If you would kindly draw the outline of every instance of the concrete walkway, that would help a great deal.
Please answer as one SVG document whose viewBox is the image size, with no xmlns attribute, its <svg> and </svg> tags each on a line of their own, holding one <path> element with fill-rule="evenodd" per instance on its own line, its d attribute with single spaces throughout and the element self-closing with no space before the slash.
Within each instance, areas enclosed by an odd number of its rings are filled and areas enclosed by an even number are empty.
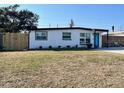
<svg viewBox="0 0 124 93">
<path fill-rule="evenodd" d="M 96 49 L 94 50 L 107 52 L 117 53 L 124 54 L 124 47 L 110 47 L 108 48 L 104 48 Z"/>
</svg>

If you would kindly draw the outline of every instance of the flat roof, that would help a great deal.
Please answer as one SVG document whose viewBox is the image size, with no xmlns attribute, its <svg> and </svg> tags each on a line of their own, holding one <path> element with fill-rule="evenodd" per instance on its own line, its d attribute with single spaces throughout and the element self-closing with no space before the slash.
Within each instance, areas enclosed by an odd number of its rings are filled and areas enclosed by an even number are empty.
<svg viewBox="0 0 124 93">
<path fill-rule="evenodd" d="M 104 29 L 94 29 L 90 28 L 78 27 L 71 27 L 73 28 L 67 27 L 62 27 L 58 28 L 42 28 L 30 29 L 31 30 L 64 30 L 68 29 L 66 30 L 71 29 L 76 29 L 85 30 L 94 31 L 92 30 L 97 31 L 108 32 L 110 30 Z"/>
</svg>

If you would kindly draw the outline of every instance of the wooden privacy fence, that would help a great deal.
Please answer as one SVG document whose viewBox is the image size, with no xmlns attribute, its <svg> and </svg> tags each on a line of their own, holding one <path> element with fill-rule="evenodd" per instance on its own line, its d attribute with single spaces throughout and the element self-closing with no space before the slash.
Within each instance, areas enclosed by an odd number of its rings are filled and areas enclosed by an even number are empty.
<svg viewBox="0 0 124 93">
<path fill-rule="evenodd" d="M 3 35 L 3 49 L 6 50 L 21 50 L 28 49 L 28 33 L 6 33 L 4 34 Z"/>
</svg>

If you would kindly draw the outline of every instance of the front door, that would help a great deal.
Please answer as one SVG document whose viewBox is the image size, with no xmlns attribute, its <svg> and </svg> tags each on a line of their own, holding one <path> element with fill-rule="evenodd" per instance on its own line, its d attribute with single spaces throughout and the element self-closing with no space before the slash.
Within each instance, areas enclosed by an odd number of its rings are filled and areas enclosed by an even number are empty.
<svg viewBox="0 0 124 93">
<path fill-rule="evenodd" d="M 94 36 L 94 48 L 98 48 L 99 46 L 99 33 L 95 33 Z"/>
</svg>

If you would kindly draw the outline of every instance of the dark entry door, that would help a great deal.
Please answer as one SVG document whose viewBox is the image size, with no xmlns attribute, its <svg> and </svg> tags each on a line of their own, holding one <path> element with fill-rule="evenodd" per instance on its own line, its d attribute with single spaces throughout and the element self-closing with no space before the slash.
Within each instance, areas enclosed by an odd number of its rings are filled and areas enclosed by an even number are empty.
<svg viewBox="0 0 124 93">
<path fill-rule="evenodd" d="M 99 33 L 95 33 L 94 36 L 94 48 L 99 48 Z"/>
<path fill-rule="evenodd" d="M 2 49 L 3 45 L 3 36 L 0 32 L 0 49 Z"/>
</svg>

